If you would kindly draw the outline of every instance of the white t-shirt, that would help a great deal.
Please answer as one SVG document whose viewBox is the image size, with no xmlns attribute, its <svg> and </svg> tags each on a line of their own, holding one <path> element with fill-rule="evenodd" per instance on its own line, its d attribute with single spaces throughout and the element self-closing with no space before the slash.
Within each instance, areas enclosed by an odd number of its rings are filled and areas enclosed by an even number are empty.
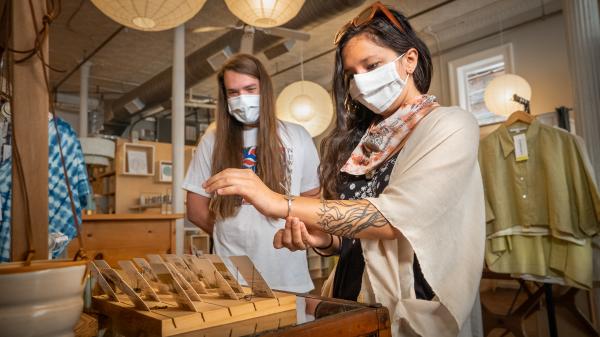
<svg viewBox="0 0 600 337">
<path fill-rule="evenodd" d="M 252 205 L 243 204 L 236 215 L 216 222 L 213 231 L 215 253 L 223 257 L 241 255 L 248 255 L 271 287 L 275 289 L 297 292 L 308 292 L 314 288 L 309 274 L 305 251 L 292 252 L 287 249 L 275 249 L 272 244 L 275 233 L 285 225 L 285 221 L 267 218 L 256 210 Z M 318 171 L 319 159 L 315 146 L 309 134 L 301 125 L 280 121 L 278 131 L 287 154 L 291 154 L 292 168 L 291 194 L 296 195 L 319 187 Z M 212 197 L 202 187 L 202 183 L 212 176 L 211 169 L 212 157 L 216 136 L 216 126 L 212 124 L 200 140 L 183 184 L 185 190 L 207 197 Z M 250 167 L 256 159 L 255 155 L 258 129 L 243 130 L 244 150 L 244 160 L 239 167 Z"/>
</svg>

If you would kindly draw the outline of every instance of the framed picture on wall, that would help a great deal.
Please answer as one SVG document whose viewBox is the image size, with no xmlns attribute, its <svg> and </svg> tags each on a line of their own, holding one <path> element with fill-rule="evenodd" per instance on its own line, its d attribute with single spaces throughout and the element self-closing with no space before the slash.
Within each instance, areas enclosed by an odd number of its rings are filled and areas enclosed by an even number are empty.
<svg viewBox="0 0 600 337">
<path fill-rule="evenodd" d="M 137 143 L 123 143 L 121 153 L 125 153 L 125 160 L 122 159 L 123 165 L 121 174 L 127 175 L 146 176 L 154 176 L 154 155 L 155 149 L 154 145 Z"/>
<path fill-rule="evenodd" d="M 172 162 L 170 161 L 159 161 L 159 165 L 158 172 L 159 176 L 158 177 L 159 182 L 171 183 L 172 181 Z"/>
<path fill-rule="evenodd" d="M 144 151 L 133 150 L 129 150 L 127 153 L 127 160 L 129 171 L 128 173 L 135 175 L 136 174 L 143 175 L 148 174 L 147 157 L 147 153 Z"/>
<path fill-rule="evenodd" d="M 480 126 L 501 122 L 505 120 L 505 116 L 497 115 L 489 111 L 485 105 L 484 98 L 485 89 L 489 83 L 496 77 L 509 73 L 513 73 L 513 59 L 512 44 L 506 44 L 499 47 L 493 48 L 453 60 L 448 63 L 452 105 L 458 105 L 462 108 L 474 114 Z"/>
</svg>

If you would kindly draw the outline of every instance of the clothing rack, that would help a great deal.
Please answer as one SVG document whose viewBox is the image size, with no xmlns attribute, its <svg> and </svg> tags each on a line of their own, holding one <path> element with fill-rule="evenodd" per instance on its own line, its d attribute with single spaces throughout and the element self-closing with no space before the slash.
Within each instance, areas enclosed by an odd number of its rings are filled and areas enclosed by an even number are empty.
<svg viewBox="0 0 600 337">
<path fill-rule="evenodd" d="M 557 305 L 566 309 L 579 324 L 580 328 L 591 336 L 600 336 L 600 334 L 591 322 L 579 309 L 576 305 L 575 297 L 581 289 L 574 287 L 569 287 L 563 292 L 554 294 L 552 283 L 542 282 L 534 282 L 535 286 L 523 279 L 513 277 L 509 274 L 503 274 L 484 270 L 482 278 L 497 280 L 516 280 L 519 284 L 519 288 L 506 314 L 498 314 L 491 311 L 482 302 L 482 310 L 485 314 L 484 319 L 484 327 L 487 334 L 495 328 L 503 328 L 507 330 L 504 335 L 510 332 L 516 336 L 526 336 L 523 326 L 524 321 L 535 312 L 543 297 L 545 298 L 549 337 L 558 337 L 556 310 Z M 526 111 L 519 111 L 510 116 L 505 124 L 510 125 L 516 122 L 531 123 L 529 107 L 529 101 L 515 95 L 512 99 L 524 105 Z M 558 123 L 560 128 L 570 131 L 569 108 L 562 106 L 556 108 Z M 523 291 L 527 296 L 526 300 L 515 307 L 518 298 Z"/>
<path fill-rule="evenodd" d="M 531 289 L 526 280 L 515 278 L 508 274 L 497 273 L 485 269 L 482 274 L 482 279 L 499 280 L 509 280 L 519 282 L 519 287 L 507 312 L 503 314 L 493 312 L 482 302 L 483 323 L 484 331 L 486 335 L 495 328 L 503 328 L 507 330 L 502 336 L 510 332 L 517 337 L 526 337 L 527 335 L 523 328 L 525 320 L 535 313 L 543 296 L 545 297 L 548 320 L 549 335 L 554 336 L 558 335 L 555 314 L 555 305 L 557 304 L 565 309 L 573 315 L 576 321 L 580 323 L 582 330 L 586 332 L 588 336 L 600 336 L 594 326 L 583 314 L 576 305 L 576 295 L 579 293 L 580 289 L 572 287 L 555 297 L 552 291 L 552 285 L 548 283 L 543 283 L 533 282 L 539 287 Z M 523 291 L 527 296 L 526 300 L 517 306 L 515 306 L 519 296 Z"/>
<path fill-rule="evenodd" d="M 570 118 L 569 113 L 572 109 L 573 108 L 568 108 L 564 106 L 560 106 L 555 108 L 555 112 L 557 113 L 558 117 L 558 126 L 570 132 L 571 131 L 570 122 Z"/>
<path fill-rule="evenodd" d="M 543 287 L 545 295 L 548 321 L 548 325 L 550 337 L 558 337 L 557 322 L 556 323 L 555 305 L 552 290 L 552 285 L 548 283 L 543 283 Z"/>
</svg>

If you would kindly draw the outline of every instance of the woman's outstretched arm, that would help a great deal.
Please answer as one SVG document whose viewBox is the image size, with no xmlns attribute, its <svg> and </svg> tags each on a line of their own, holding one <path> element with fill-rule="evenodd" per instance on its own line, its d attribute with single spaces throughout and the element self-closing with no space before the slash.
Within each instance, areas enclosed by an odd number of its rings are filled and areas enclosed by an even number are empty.
<svg viewBox="0 0 600 337">
<path fill-rule="evenodd" d="M 319 229 L 323 231 L 334 235 L 352 238 L 361 238 L 391 240 L 397 238 L 399 233 L 376 208 L 368 200 L 321 200 L 303 197 L 297 197 L 292 203 L 290 216 L 299 218 L 309 228 Z M 251 170 L 241 169 L 226 169 L 207 180 L 203 185 L 207 192 L 222 195 L 237 195 L 242 197 L 264 215 L 275 218 L 286 218 L 288 214 L 288 202 L 283 195 L 270 190 Z"/>
</svg>

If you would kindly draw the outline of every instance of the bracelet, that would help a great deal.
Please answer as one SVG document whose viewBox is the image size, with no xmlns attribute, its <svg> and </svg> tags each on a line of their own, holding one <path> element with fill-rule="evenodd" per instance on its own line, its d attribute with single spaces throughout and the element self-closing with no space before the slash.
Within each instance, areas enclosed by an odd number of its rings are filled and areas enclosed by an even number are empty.
<svg viewBox="0 0 600 337">
<path fill-rule="evenodd" d="M 292 203 L 296 197 L 294 196 L 288 195 L 284 195 L 284 199 L 288 200 L 287 201 L 287 214 L 286 218 L 290 216 L 291 214 L 292 207 Z"/>
<path fill-rule="evenodd" d="M 315 247 L 316 249 L 323 250 L 329 249 L 333 244 L 334 239 L 332 234 L 328 234 L 330 235 L 330 243 L 325 247 Z"/>
<path fill-rule="evenodd" d="M 313 251 L 318 255 L 322 257 L 331 257 L 335 255 L 336 254 L 325 254 L 321 253 L 316 249 L 313 247 L 312 246 Z"/>
<path fill-rule="evenodd" d="M 319 250 L 326 250 L 332 247 L 334 239 L 332 234 L 329 234 L 331 239 L 330 243 L 325 247 L 321 248 L 317 247 L 312 247 L 314 252 L 320 256 L 325 257 L 329 257 L 335 255 L 333 254 L 328 255 L 320 253 Z"/>
</svg>

